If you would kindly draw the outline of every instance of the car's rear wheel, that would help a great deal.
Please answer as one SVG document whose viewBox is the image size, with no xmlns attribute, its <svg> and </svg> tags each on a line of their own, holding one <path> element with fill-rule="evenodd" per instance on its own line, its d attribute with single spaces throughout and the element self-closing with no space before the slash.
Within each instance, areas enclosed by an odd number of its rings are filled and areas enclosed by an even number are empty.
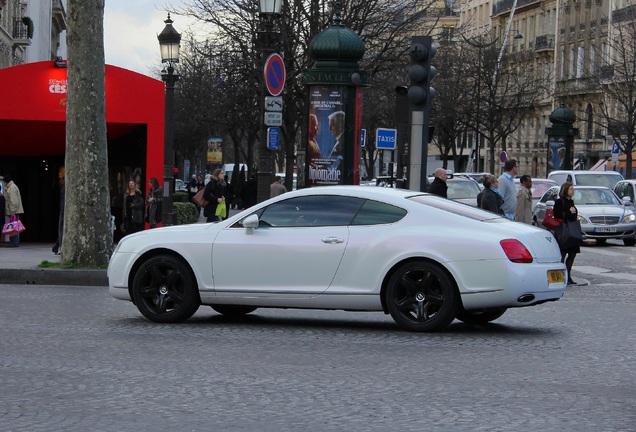
<svg viewBox="0 0 636 432">
<path fill-rule="evenodd" d="M 243 316 L 252 312 L 258 308 L 253 306 L 233 305 L 211 305 L 212 309 L 221 314 L 231 317 L 238 317 Z"/>
<path fill-rule="evenodd" d="M 499 308 L 501 309 L 496 309 L 484 311 L 472 311 L 460 310 L 457 315 L 457 319 L 467 324 L 476 324 L 474 325 L 486 324 L 495 320 L 499 318 L 506 312 L 507 308 Z"/>
<path fill-rule="evenodd" d="M 437 265 L 424 261 L 417 261 L 402 265 L 389 279 L 385 295 L 386 305 L 392 317 L 399 327 L 408 331 L 425 332 L 432 332 L 444 329 L 452 322 L 456 315 L 459 302 L 458 292 L 453 282 L 447 273 Z"/>
<path fill-rule="evenodd" d="M 623 239 L 623 242 L 625 246 L 632 246 L 636 245 L 636 239 Z"/>
<path fill-rule="evenodd" d="M 136 306 L 145 317 L 152 321 L 162 323 L 175 323 L 184 321 L 191 317 L 197 310 L 200 304 L 200 299 L 194 277 L 190 270 L 182 260 L 170 255 L 159 255 L 146 260 L 139 268 L 134 277 L 132 287 L 132 297 Z"/>
</svg>

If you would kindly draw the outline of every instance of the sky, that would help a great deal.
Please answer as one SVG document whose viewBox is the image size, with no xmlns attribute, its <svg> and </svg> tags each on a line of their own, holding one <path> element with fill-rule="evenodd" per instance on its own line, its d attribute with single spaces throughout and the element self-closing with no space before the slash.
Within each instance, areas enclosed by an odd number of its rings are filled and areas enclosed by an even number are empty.
<svg viewBox="0 0 636 432">
<path fill-rule="evenodd" d="M 128 69 L 145 75 L 154 76 L 154 71 L 160 68 L 160 50 L 157 35 L 163 30 L 167 16 L 166 8 L 167 0 L 106 0 L 104 15 L 104 46 L 106 63 Z M 193 24 L 186 18 L 171 14 L 173 25 L 178 32 L 181 33 Z M 170 5 L 181 6 L 185 3 L 181 0 L 170 0 Z"/>
</svg>

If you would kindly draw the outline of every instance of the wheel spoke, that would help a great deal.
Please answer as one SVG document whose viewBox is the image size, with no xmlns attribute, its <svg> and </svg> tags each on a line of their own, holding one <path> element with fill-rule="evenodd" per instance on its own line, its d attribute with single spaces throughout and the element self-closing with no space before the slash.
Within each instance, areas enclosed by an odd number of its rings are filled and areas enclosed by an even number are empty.
<svg viewBox="0 0 636 432">
<path fill-rule="evenodd" d="M 400 282 L 401 285 L 407 293 L 412 294 L 414 295 L 419 289 L 418 285 L 415 281 L 411 279 L 411 273 L 409 272 L 410 273 L 406 273 L 401 277 Z"/>
<path fill-rule="evenodd" d="M 414 296 L 409 295 L 405 295 L 402 299 L 397 300 L 396 305 L 399 310 L 404 311 L 408 311 L 412 310 L 413 304 L 415 303 L 415 299 Z"/>
<path fill-rule="evenodd" d="M 152 284 L 158 287 L 162 285 L 164 280 L 164 276 L 161 273 L 158 265 L 153 265 L 149 272 L 152 280 Z"/>
<path fill-rule="evenodd" d="M 158 286 L 153 285 L 149 285 L 140 289 L 140 293 L 141 297 L 147 298 L 148 297 L 154 297 L 158 295 Z"/>
<path fill-rule="evenodd" d="M 164 313 L 167 311 L 168 305 L 170 301 L 170 297 L 166 295 L 159 295 L 157 299 L 156 306 L 157 313 Z"/>
</svg>

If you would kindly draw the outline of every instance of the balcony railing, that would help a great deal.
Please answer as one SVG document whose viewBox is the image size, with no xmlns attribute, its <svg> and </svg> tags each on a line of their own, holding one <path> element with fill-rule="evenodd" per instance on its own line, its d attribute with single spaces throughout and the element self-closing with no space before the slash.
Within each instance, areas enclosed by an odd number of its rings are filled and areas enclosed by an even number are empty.
<svg viewBox="0 0 636 432">
<path fill-rule="evenodd" d="M 548 35 L 537 36 L 536 39 L 535 50 L 538 51 L 549 50 L 553 50 L 555 46 L 555 34 L 546 34 Z"/>
<path fill-rule="evenodd" d="M 27 40 L 33 38 L 33 23 L 30 18 L 26 17 L 16 17 L 13 19 L 12 38 L 15 40 Z"/>
<path fill-rule="evenodd" d="M 632 5 L 612 11 L 612 19 L 614 23 L 619 23 L 629 21 L 634 21 L 636 18 L 636 5 Z"/>
<path fill-rule="evenodd" d="M 493 16 L 495 16 L 510 11 L 515 0 L 501 0 L 493 5 Z M 534 3 L 540 4 L 542 0 L 517 0 L 517 9 Z"/>
<path fill-rule="evenodd" d="M 609 79 L 613 78 L 614 74 L 614 70 L 613 66 L 609 65 L 602 65 L 600 73 L 601 79 Z"/>
</svg>

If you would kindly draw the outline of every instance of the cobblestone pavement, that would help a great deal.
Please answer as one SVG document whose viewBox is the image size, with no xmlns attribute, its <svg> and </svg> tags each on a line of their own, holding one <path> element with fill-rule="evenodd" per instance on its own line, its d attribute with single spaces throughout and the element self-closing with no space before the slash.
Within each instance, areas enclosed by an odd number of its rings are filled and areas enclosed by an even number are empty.
<svg viewBox="0 0 636 432">
<path fill-rule="evenodd" d="M 492 326 L 472 327 L 456 322 L 440 334 L 415 334 L 399 331 L 389 317 L 376 313 L 362 313 L 260 309 L 244 320 L 230 321 L 204 306 L 189 322 L 179 325 L 156 325 L 145 320 L 132 304 L 110 298 L 105 288 L 60 286 L 0 285 L 4 305 L 1 320 L 0 424 L 3 431 L 503 431 L 636 431 L 636 307 L 636 285 L 600 286 L 572 287 L 560 302 L 509 311 Z"/>
</svg>

